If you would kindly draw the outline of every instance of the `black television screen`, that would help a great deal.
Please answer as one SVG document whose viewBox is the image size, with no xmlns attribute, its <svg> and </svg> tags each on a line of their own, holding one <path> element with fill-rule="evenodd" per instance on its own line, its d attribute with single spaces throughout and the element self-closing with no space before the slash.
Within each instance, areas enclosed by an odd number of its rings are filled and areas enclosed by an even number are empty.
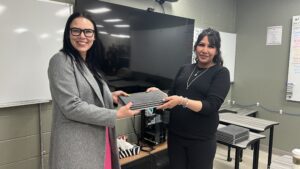
<svg viewBox="0 0 300 169">
<path fill-rule="evenodd" d="M 106 51 L 104 72 L 109 85 L 112 90 L 124 90 L 127 92 L 140 92 L 151 86 L 156 86 L 163 90 L 169 89 L 170 85 L 178 70 L 184 64 L 191 63 L 192 53 L 194 24 L 194 20 L 186 18 L 148 11 L 129 7 L 96 0 L 76 0 L 75 11 L 82 11 L 90 13 L 95 20 L 97 25 L 99 37 L 102 41 Z M 119 19 L 119 22 L 112 22 L 112 19 Z"/>
</svg>

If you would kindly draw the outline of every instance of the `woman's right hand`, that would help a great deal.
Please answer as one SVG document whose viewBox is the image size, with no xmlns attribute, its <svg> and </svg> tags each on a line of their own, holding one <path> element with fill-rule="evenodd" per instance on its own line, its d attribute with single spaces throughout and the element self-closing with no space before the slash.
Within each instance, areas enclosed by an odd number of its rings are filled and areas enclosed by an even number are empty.
<svg viewBox="0 0 300 169">
<path fill-rule="evenodd" d="M 160 90 L 159 88 L 155 87 L 151 87 L 147 89 L 146 92 L 150 92 Z"/>
<path fill-rule="evenodd" d="M 117 118 L 124 118 L 133 116 L 141 112 L 139 111 L 141 110 L 131 110 L 130 107 L 132 106 L 132 102 L 129 102 L 129 103 L 119 108 L 117 112 Z"/>
</svg>

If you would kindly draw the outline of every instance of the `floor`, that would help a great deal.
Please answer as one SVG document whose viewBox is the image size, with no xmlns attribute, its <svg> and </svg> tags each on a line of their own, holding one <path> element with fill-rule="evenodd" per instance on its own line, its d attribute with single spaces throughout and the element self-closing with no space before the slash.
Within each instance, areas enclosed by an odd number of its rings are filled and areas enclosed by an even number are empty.
<svg viewBox="0 0 300 169">
<path fill-rule="evenodd" d="M 231 162 L 228 162 L 227 159 L 227 147 L 223 145 L 218 144 L 217 152 L 215 157 L 214 164 L 214 169 L 234 169 L 234 165 L 235 149 L 231 149 L 231 157 L 233 158 Z M 240 162 L 240 169 L 252 169 L 253 150 L 250 149 L 250 148 L 243 150 L 243 160 L 244 161 Z M 258 168 L 261 169 L 267 169 L 267 165 L 268 153 L 264 151 L 261 150 L 259 153 L 259 164 Z M 279 156 L 275 154 L 274 154 L 272 155 L 272 159 L 273 159 Z"/>
</svg>

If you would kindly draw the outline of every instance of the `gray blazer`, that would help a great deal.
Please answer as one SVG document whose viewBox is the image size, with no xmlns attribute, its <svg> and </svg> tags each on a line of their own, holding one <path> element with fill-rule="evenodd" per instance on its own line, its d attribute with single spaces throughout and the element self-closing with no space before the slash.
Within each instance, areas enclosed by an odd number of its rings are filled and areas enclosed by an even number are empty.
<svg viewBox="0 0 300 169">
<path fill-rule="evenodd" d="M 83 73 L 81 73 L 79 65 L 61 52 L 59 52 L 51 58 L 49 65 L 48 72 L 49 81 L 53 104 L 53 117 L 51 138 L 49 160 L 50 169 L 104 169 L 105 151 L 105 135 L 106 127 L 109 127 L 110 138 L 112 157 L 112 169 L 120 169 L 116 140 L 115 126 L 116 122 L 116 110 L 113 109 L 113 105 L 111 93 L 105 82 L 103 82 L 103 94 L 101 91 L 97 83 L 92 74 L 83 63 Z"/>
</svg>

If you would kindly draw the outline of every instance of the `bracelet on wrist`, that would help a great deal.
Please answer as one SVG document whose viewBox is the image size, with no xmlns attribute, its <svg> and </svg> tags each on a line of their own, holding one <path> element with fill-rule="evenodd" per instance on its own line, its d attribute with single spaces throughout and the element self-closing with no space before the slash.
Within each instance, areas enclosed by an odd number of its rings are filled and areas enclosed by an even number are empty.
<svg viewBox="0 0 300 169">
<path fill-rule="evenodd" d="M 186 100 L 184 107 L 187 108 L 189 103 L 189 99 L 187 97 Z"/>
<path fill-rule="evenodd" d="M 183 105 L 184 101 L 184 99 L 181 95 L 180 97 L 179 95 L 180 99 L 179 105 Z"/>
<path fill-rule="evenodd" d="M 188 105 L 189 99 L 186 97 L 184 97 L 182 101 L 182 104 L 181 104 L 185 109 Z"/>
</svg>

